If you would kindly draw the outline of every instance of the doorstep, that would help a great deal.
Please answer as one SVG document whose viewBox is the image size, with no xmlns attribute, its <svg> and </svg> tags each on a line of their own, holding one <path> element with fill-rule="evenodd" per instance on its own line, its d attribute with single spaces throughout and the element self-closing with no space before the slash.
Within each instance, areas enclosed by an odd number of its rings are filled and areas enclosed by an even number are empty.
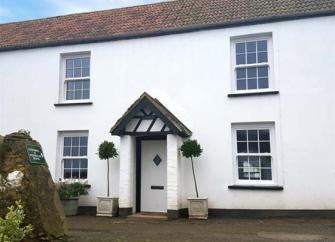
<svg viewBox="0 0 335 242">
<path fill-rule="evenodd" d="M 139 213 L 136 213 L 128 216 L 127 219 L 133 220 L 146 219 L 150 219 L 163 220 L 167 220 L 167 213 L 163 213 L 147 212 L 143 212 Z"/>
</svg>

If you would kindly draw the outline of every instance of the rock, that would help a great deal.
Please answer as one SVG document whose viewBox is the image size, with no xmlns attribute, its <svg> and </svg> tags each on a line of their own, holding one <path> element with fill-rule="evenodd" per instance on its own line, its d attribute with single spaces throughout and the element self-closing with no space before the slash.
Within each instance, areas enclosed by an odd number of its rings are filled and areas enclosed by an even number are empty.
<svg viewBox="0 0 335 242">
<path fill-rule="evenodd" d="M 49 171 L 47 165 L 30 165 L 26 149 L 26 144 L 39 144 L 31 138 L 28 133 L 20 132 L 22 133 L 13 133 L 4 137 L 2 143 L 0 138 L 0 216 L 3 217 L 7 212 L 7 207 L 14 204 L 14 201 L 21 200 L 25 210 L 26 216 L 25 223 L 33 225 L 35 238 L 40 234 L 43 234 L 43 237 L 50 239 L 62 237 L 66 235 L 67 229 L 64 213 L 56 188 Z"/>
</svg>

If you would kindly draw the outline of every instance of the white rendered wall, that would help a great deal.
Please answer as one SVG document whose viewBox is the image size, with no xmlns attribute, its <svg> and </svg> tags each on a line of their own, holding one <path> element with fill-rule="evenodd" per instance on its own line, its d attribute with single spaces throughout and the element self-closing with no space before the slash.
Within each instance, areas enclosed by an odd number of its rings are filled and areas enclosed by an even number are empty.
<svg viewBox="0 0 335 242">
<path fill-rule="evenodd" d="M 156 97 L 190 128 L 204 149 L 203 155 L 195 163 L 200 195 L 209 197 L 209 208 L 292 209 L 335 209 L 335 162 L 332 150 L 335 145 L 335 94 L 334 68 L 335 64 L 335 17 L 326 17 L 198 32 L 177 35 L 102 43 L 4 52 L 0 52 L 0 133 L 5 134 L 23 128 L 30 130 L 33 137 L 41 142 L 53 176 L 57 180 L 56 167 L 60 162 L 57 158 L 57 131 L 89 130 L 89 164 L 88 181 L 92 186 L 89 196 L 82 201 L 82 205 L 95 205 L 95 197 L 105 194 L 105 162 L 98 160 L 97 147 L 104 139 L 113 140 L 119 145 L 119 138 L 110 136 L 109 129 L 134 101 L 145 91 Z M 278 183 L 284 185 L 284 191 L 231 191 L 226 186 L 234 184 L 232 153 L 231 124 L 240 122 L 275 122 Z M 231 52 L 230 38 L 236 36 L 272 32 L 274 63 L 273 69 L 275 89 L 280 91 L 280 95 L 236 98 L 228 98 L 231 88 Z M 91 51 L 91 88 L 92 106 L 54 107 L 58 100 L 59 86 L 60 55 L 64 53 Z M 189 161 L 182 159 L 182 199 L 195 194 Z M 112 196 L 118 196 L 119 161 L 112 161 Z"/>
</svg>

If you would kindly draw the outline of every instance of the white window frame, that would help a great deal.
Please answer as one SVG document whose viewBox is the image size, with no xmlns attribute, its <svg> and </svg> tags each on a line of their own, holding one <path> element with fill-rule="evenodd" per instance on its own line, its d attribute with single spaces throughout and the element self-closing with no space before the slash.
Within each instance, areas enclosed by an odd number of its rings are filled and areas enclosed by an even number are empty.
<svg viewBox="0 0 335 242">
<path fill-rule="evenodd" d="M 89 132 L 87 131 L 62 131 L 60 132 L 59 133 L 59 143 L 58 156 L 60 171 L 60 178 L 63 180 L 73 180 L 71 179 L 65 179 L 64 176 L 64 159 L 87 159 L 87 178 L 77 180 L 86 180 L 88 179 L 89 171 L 89 157 L 88 159 L 89 153 Z M 77 137 L 80 136 L 86 136 L 88 137 L 87 150 L 87 155 L 85 156 L 64 156 L 63 152 L 64 146 L 64 137 Z"/>
<path fill-rule="evenodd" d="M 276 152 L 276 145 L 275 123 L 233 123 L 232 126 L 232 145 L 233 145 L 232 149 L 233 153 L 232 156 L 234 180 L 234 185 L 253 185 L 257 186 L 258 185 L 262 186 L 267 185 L 272 186 L 278 184 L 278 176 L 277 174 L 278 170 L 278 166 Z M 271 156 L 271 160 L 272 180 L 245 180 L 239 179 L 238 168 L 238 162 L 237 157 L 241 155 L 250 156 Z M 270 129 L 270 153 L 237 153 L 237 136 L 236 134 L 237 130 L 253 130 L 256 129 Z"/>
<path fill-rule="evenodd" d="M 231 39 L 231 81 L 232 79 L 231 86 L 231 93 L 254 93 L 274 91 L 275 89 L 274 75 L 273 52 L 273 40 L 272 33 L 264 33 L 262 34 L 257 34 L 241 36 L 233 37 Z M 236 65 L 236 43 L 243 42 L 256 41 L 260 41 L 262 40 L 267 40 L 268 62 L 252 64 L 246 64 Z M 236 73 L 237 69 L 241 68 L 256 67 L 263 67 L 268 66 L 268 82 L 269 88 L 260 89 L 242 90 L 237 90 L 237 82 Z"/>
<path fill-rule="evenodd" d="M 90 102 L 92 98 L 92 77 L 91 79 L 92 73 L 92 62 L 91 53 L 88 51 L 84 52 L 68 53 L 61 54 L 60 63 L 60 90 L 59 99 L 60 103 L 77 103 Z M 66 97 L 66 82 L 69 81 L 82 80 L 84 79 L 89 79 L 90 81 L 90 97 L 89 99 L 67 100 Z M 66 78 L 66 60 L 69 59 L 74 59 L 77 58 L 90 58 L 90 75 L 86 77 L 72 78 Z"/>
</svg>

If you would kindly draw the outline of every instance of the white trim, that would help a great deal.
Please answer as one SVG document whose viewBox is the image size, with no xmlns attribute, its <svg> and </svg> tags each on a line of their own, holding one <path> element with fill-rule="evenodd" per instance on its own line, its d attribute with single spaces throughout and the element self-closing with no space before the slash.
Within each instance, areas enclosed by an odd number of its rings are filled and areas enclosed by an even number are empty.
<svg viewBox="0 0 335 242">
<path fill-rule="evenodd" d="M 232 123 L 231 127 L 232 137 L 232 148 L 233 176 L 235 185 L 270 185 L 268 186 L 278 185 L 278 165 L 276 151 L 276 146 L 275 122 L 260 122 L 258 123 Z M 240 180 L 238 177 L 238 167 L 237 156 L 245 156 L 271 156 L 271 160 L 272 180 Z M 255 153 L 237 154 L 237 143 L 236 130 L 249 130 L 252 129 L 270 129 L 270 145 L 271 153 Z"/>
</svg>

